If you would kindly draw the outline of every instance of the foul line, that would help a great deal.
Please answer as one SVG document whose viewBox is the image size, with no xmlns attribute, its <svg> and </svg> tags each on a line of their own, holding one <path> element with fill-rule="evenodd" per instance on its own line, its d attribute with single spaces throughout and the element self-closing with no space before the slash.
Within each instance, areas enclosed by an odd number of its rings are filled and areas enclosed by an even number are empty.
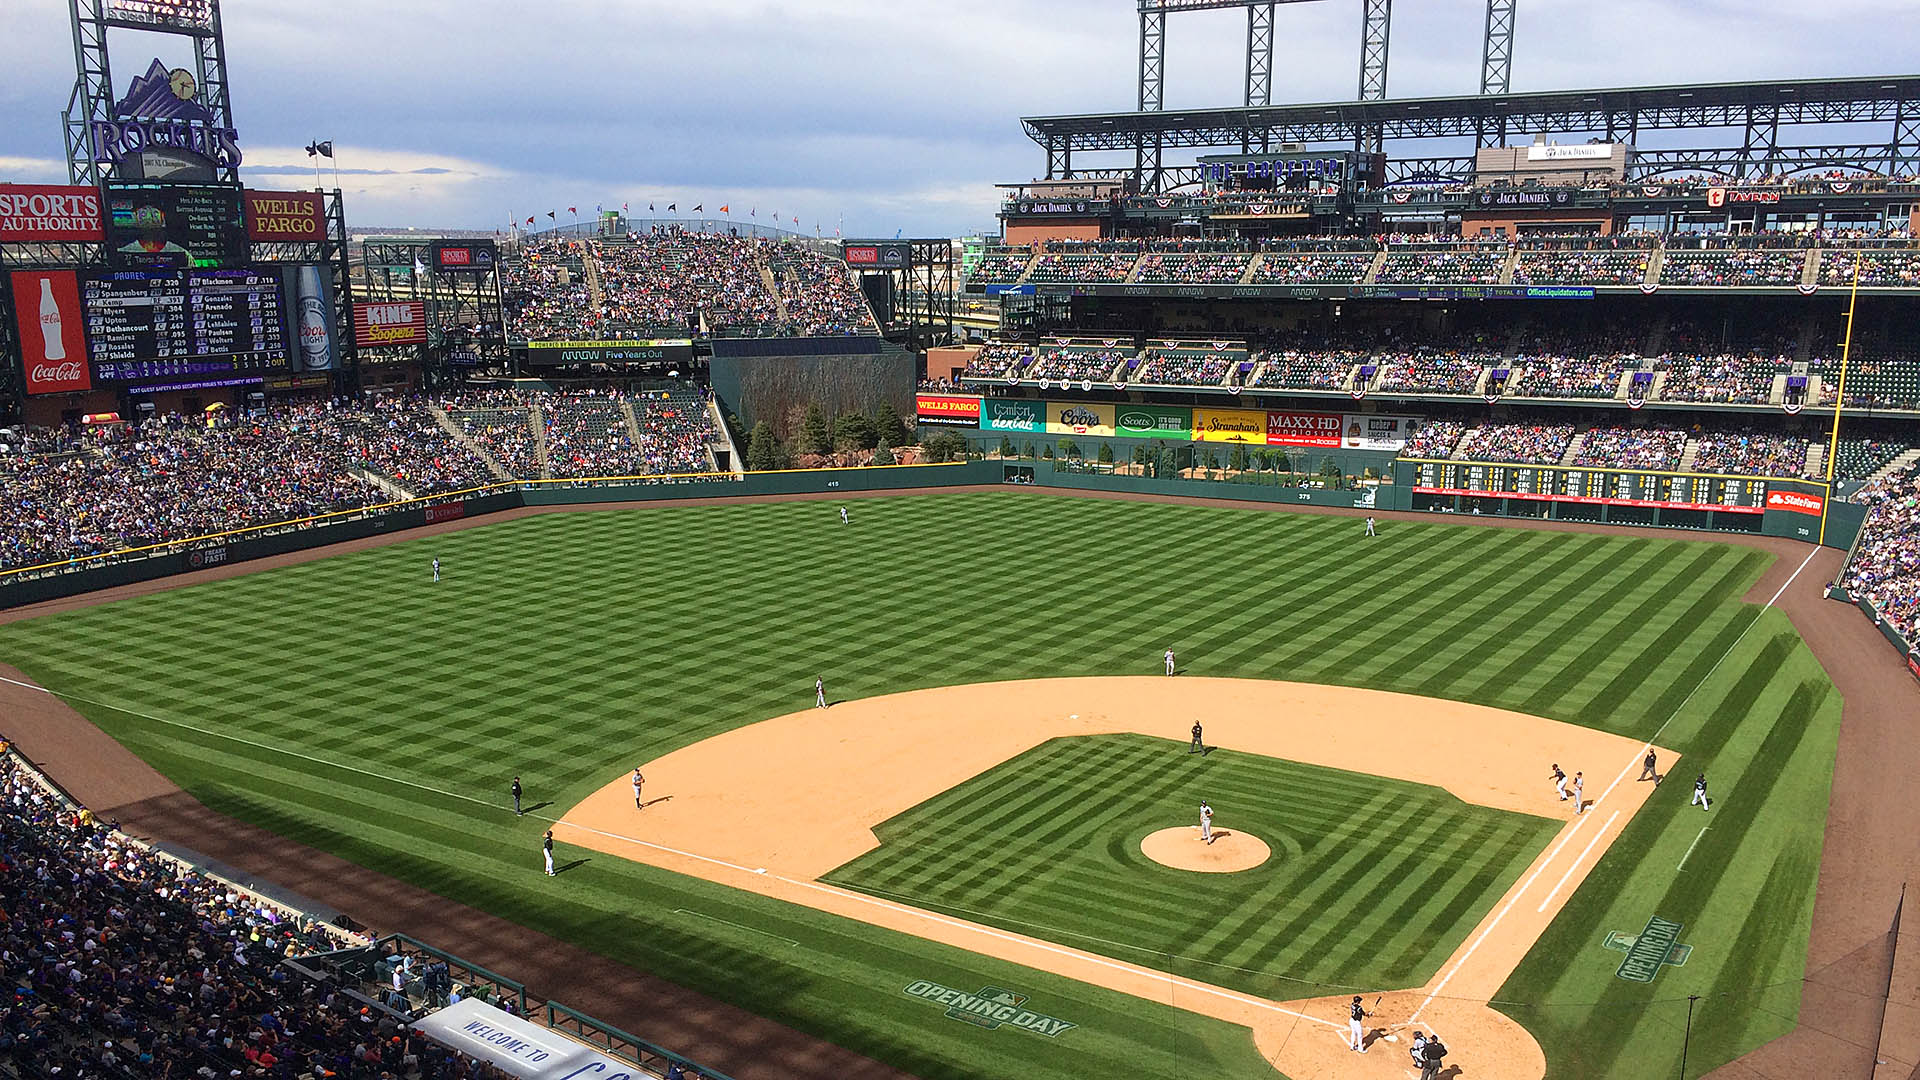
<svg viewBox="0 0 1920 1080">
<path fill-rule="evenodd" d="M 1683 870 L 1685 862 L 1687 862 L 1695 848 L 1704 834 L 1711 827 L 1703 827 L 1699 834 L 1697 834 L 1696 839 L 1689 846 L 1681 861 L 1676 868 L 1676 872 Z"/>
<path fill-rule="evenodd" d="M 1618 818 L 1620 811 L 1616 809 L 1589 841 L 1587 845 L 1568 867 L 1561 877 L 1549 891 L 1535 912 L 1543 913 L 1561 888 L 1580 866 L 1594 847 Z"/>
<path fill-rule="evenodd" d="M 1584 815 L 1563 836 L 1560 842 L 1507 901 L 1494 918 L 1429 994 L 1418 1009 L 1412 1015 L 1407 1022 L 1412 1025 L 1472 956 L 1479 946 L 1499 923 L 1518 900 L 1531 886 L 1542 871 L 1556 859 L 1569 840 L 1584 824 Z M 1757 615 L 1742 631 L 1689 692 L 1675 707 L 1669 716 L 1645 742 L 1641 748 L 1593 803 L 1594 809 L 1614 791 L 1632 769 L 1654 745 L 1656 741 L 1691 699 L 1736 649 L 1761 617 Z M 1820 549 L 1815 547 L 1776 592 L 1762 607 L 1761 614 L 1773 607 L 1780 597 L 1818 553 Z M 1587 847 L 1590 852 L 1592 845 L 1591 841 Z M 1566 872 L 1571 875 L 1572 867 Z M 1598 833 L 1593 840 L 1598 841 Z M 1619 815 L 1617 809 L 1613 816 Z M 1608 824 L 1613 823 L 1610 817 Z M 1575 866 L 1580 863 L 1576 859 Z"/>
<path fill-rule="evenodd" d="M 689 916 L 706 920 L 747 932 L 769 937 L 773 939 L 782 941 L 793 947 L 799 947 L 799 942 L 758 928 L 732 922 L 701 912 L 686 909 L 676 908 L 673 913 Z"/>
</svg>

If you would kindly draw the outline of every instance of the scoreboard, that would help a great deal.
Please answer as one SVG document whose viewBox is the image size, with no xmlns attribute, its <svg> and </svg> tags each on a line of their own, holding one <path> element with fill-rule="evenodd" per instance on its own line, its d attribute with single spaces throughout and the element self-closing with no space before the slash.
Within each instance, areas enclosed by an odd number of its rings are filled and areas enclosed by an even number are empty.
<svg viewBox="0 0 1920 1080">
<path fill-rule="evenodd" d="M 1500 497 L 1548 501 L 1565 501 L 1616 506 L 1701 510 L 1761 514 L 1766 509 L 1766 480 L 1719 475 L 1448 461 L 1415 461 L 1413 492 L 1423 494 Z"/>
<path fill-rule="evenodd" d="M 82 306 L 96 380 L 109 381 L 218 374 L 244 370 L 287 367 L 291 359 L 281 275 L 262 269 L 208 270 L 133 271 L 90 275 L 82 283 Z"/>
</svg>

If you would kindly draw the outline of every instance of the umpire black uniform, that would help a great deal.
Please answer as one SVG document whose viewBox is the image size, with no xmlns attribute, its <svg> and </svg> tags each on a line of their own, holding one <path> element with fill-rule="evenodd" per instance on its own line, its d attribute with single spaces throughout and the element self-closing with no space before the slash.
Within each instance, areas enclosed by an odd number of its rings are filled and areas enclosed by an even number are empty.
<svg viewBox="0 0 1920 1080">
<path fill-rule="evenodd" d="M 1191 728 L 1191 743 L 1189 753 L 1204 753 L 1202 724 L 1197 720 Z"/>
<path fill-rule="evenodd" d="M 1422 1049 L 1421 1080 L 1437 1080 L 1447 1049 L 1437 1035 L 1430 1035 Z"/>
</svg>

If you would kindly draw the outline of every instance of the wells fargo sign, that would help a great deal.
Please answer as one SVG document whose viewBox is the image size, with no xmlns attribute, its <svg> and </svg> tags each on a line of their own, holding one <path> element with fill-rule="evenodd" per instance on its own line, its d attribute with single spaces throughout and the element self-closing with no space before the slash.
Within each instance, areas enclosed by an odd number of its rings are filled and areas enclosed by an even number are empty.
<svg viewBox="0 0 1920 1080">
<path fill-rule="evenodd" d="M 244 192 L 245 221 L 250 241 L 258 242 L 322 242 L 325 237 L 325 218 L 322 194 L 315 192 L 292 192 L 258 191 L 249 189 Z"/>
</svg>

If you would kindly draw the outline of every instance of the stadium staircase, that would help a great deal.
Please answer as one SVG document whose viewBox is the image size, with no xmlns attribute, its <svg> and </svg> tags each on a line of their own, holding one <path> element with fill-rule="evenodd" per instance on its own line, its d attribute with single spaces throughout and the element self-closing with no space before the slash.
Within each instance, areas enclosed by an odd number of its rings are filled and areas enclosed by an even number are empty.
<svg viewBox="0 0 1920 1080">
<path fill-rule="evenodd" d="M 369 469 L 359 466 L 351 466 L 347 471 L 378 489 L 395 501 L 402 501 L 418 498 L 417 494 L 404 486 L 394 479 Z"/>
<path fill-rule="evenodd" d="M 1559 463 L 1562 466 L 1570 466 L 1576 461 L 1583 450 L 1589 434 L 1589 430 L 1583 429 L 1575 433 Z"/>
<path fill-rule="evenodd" d="M 1361 279 L 1362 284 L 1376 284 L 1388 257 L 1388 251 L 1384 246 L 1371 262 L 1367 271 Z"/>
<path fill-rule="evenodd" d="M 631 444 L 637 448 L 644 445 L 641 435 L 640 427 L 631 402 L 623 398 L 620 402 L 620 408 Z"/>
<path fill-rule="evenodd" d="M 543 408 L 537 403 L 529 403 L 527 411 L 542 479 L 552 479 L 547 432 Z"/>
<path fill-rule="evenodd" d="M 737 449 L 728 426 L 716 400 L 709 400 L 705 406 L 709 414 L 714 432 L 713 443 L 723 447 L 728 455 L 729 471 L 736 476 L 744 477 L 745 472 L 743 460 Z M 709 457 L 713 459 L 713 445 L 709 446 Z"/>
<path fill-rule="evenodd" d="M 1784 402 L 1785 398 L 1788 375 L 1784 372 L 1774 374 L 1767 400 L 1771 404 L 1778 405 Z"/>
<path fill-rule="evenodd" d="M 1257 360 L 1253 368 L 1242 385 L 1251 386 L 1257 385 L 1268 365 L 1271 361 L 1263 356 L 1261 359 Z"/>
<path fill-rule="evenodd" d="M 1133 283 L 1137 282 L 1139 273 L 1140 273 L 1145 260 L 1145 252 L 1135 259 L 1136 260 L 1129 270 L 1123 281 L 1125 283 Z"/>
<path fill-rule="evenodd" d="M 1679 464 L 1679 471 L 1690 472 L 1695 469 L 1700 449 L 1699 437 L 1689 433 L 1681 454 Z"/>
<path fill-rule="evenodd" d="M 1649 257 L 1647 269 L 1641 284 L 1645 285 L 1658 284 L 1663 267 L 1665 256 L 1664 241 L 1656 244 Z"/>
<path fill-rule="evenodd" d="M 1920 460 L 1920 446 L 1902 452 L 1867 478 L 1871 482 L 1885 479 L 1897 473 L 1912 469 Z"/>
<path fill-rule="evenodd" d="M 1804 464 L 1804 475 L 1811 477 L 1820 477 L 1824 475 L 1827 445 L 1817 439 L 1810 439 L 1806 458 Z"/>
<path fill-rule="evenodd" d="M 437 405 L 429 405 L 428 410 L 440 427 L 445 431 L 457 442 L 482 461 L 497 480 L 510 481 L 515 479 L 487 449 L 474 440 Z"/>
<path fill-rule="evenodd" d="M 1808 251 L 1800 282 L 1804 286 L 1814 286 L 1818 284 L 1823 252 L 1818 248 L 1813 248 Z M 1811 329 L 1811 321 L 1807 327 Z"/>
<path fill-rule="evenodd" d="M 598 253 L 589 245 L 582 258 L 591 301 L 597 310 L 603 310 L 605 302 L 605 293 L 600 268 Z"/>
<path fill-rule="evenodd" d="M 1037 255 L 1031 255 L 1023 268 L 1021 273 L 1015 281 L 1014 284 L 1018 285 L 1027 283 L 1032 272 L 1041 258 Z"/>
<path fill-rule="evenodd" d="M 1521 253 L 1520 249 L 1516 247 L 1511 249 L 1505 258 L 1498 281 L 1501 285 L 1509 285 L 1513 283 L 1513 279 Z"/>
<path fill-rule="evenodd" d="M 1250 284 L 1264 261 L 1264 252 L 1254 254 L 1246 269 L 1236 283 L 1240 285 Z"/>
<path fill-rule="evenodd" d="M 780 323 L 785 324 L 789 323 L 789 315 L 780 289 L 774 273 L 770 266 L 764 262 L 757 262 L 762 281 L 775 302 L 777 317 Z"/>
</svg>

